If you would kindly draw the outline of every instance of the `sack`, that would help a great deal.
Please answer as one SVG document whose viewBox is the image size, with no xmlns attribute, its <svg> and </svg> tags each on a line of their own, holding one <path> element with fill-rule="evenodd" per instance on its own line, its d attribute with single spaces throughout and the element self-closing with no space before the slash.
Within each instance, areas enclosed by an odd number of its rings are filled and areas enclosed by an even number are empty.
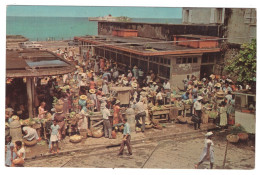
<svg viewBox="0 0 260 175">
<path fill-rule="evenodd" d="M 196 123 L 199 123 L 199 119 L 200 121 L 199 117 L 193 114 L 191 120 L 192 121 Z"/>
</svg>

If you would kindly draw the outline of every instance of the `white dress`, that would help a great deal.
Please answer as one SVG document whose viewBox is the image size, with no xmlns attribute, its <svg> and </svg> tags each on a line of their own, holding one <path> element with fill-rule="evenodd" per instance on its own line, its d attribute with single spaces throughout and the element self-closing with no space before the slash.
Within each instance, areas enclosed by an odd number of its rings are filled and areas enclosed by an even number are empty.
<svg viewBox="0 0 260 175">
<path fill-rule="evenodd" d="M 211 143 L 210 150 L 210 157 L 209 161 L 212 163 L 214 163 L 214 151 L 213 147 L 214 145 L 212 140 L 211 139 L 207 139 L 207 137 L 204 142 L 205 142 L 202 154 L 201 154 L 199 162 L 204 161 L 206 161 L 206 157 L 205 157 L 207 153 L 207 149 L 208 143 Z"/>
</svg>

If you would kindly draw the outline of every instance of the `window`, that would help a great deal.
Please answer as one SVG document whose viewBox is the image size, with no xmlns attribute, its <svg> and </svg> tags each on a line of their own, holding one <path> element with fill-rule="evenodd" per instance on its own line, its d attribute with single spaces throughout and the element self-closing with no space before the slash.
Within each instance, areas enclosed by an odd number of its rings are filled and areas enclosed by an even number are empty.
<svg viewBox="0 0 260 175">
<path fill-rule="evenodd" d="M 168 65 L 172 64 L 171 63 L 171 60 L 169 58 L 168 60 Z"/>
<path fill-rule="evenodd" d="M 182 58 L 182 63 L 185 64 L 187 63 L 187 58 Z"/>
<path fill-rule="evenodd" d="M 160 65 L 159 68 L 159 76 L 166 78 L 170 78 L 170 68 L 166 66 Z"/>
<path fill-rule="evenodd" d="M 181 58 L 176 58 L 176 64 L 181 64 Z"/>
<path fill-rule="evenodd" d="M 188 63 L 192 63 L 192 58 L 190 58 L 192 57 L 188 58 Z"/>
<path fill-rule="evenodd" d="M 160 63 L 163 63 L 163 58 L 160 58 Z"/>
<path fill-rule="evenodd" d="M 169 59 L 165 58 L 164 60 L 164 64 L 167 64 L 167 60 Z"/>
<path fill-rule="evenodd" d="M 194 57 L 193 59 L 193 63 L 197 63 L 198 61 L 197 57 Z"/>
</svg>

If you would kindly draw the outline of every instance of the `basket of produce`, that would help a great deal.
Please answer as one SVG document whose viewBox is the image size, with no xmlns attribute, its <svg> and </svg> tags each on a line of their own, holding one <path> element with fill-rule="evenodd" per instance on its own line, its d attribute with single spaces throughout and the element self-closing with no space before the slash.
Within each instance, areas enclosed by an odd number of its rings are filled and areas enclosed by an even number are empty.
<svg viewBox="0 0 260 175">
<path fill-rule="evenodd" d="M 230 134 L 226 136 L 227 140 L 231 143 L 237 143 L 239 140 L 239 136 L 238 135 Z"/>
<path fill-rule="evenodd" d="M 244 141 L 248 139 L 248 134 L 246 133 L 239 133 L 237 134 L 240 140 Z"/>
<path fill-rule="evenodd" d="M 209 118 L 212 119 L 216 119 L 218 115 L 218 112 L 216 111 L 211 111 L 207 114 L 209 114 Z"/>
<path fill-rule="evenodd" d="M 74 143 L 78 143 L 82 141 L 82 136 L 78 135 L 72 135 L 74 136 L 70 136 L 70 140 L 69 138 L 70 142 Z"/>
<path fill-rule="evenodd" d="M 180 123 L 184 123 L 182 124 L 187 123 L 187 118 L 182 116 L 178 116 L 177 119 L 179 122 Z"/>
<path fill-rule="evenodd" d="M 157 125 L 152 126 L 156 129 L 162 130 L 163 128 L 161 124 L 157 124 Z"/>
<path fill-rule="evenodd" d="M 31 118 L 24 120 L 19 120 L 20 124 L 22 125 L 31 126 L 35 124 L 35 121 Z"/>
<path fill-rule="evenodd" d="M 34 139 L 30 141 L 29 141 L 25 139 L 23 139 L 23 142 L 25 146 L 30 147 L 31 147 L 37 144 L 37 141 L 38 140 Z"/>
<path fill-rule="evenodd" d="M 225 93 L 222 91 L 220 91 L 216 93 L 216 96 L 219 98 L 224 98 L 225 97 Z"/>
<path fill-rule="evenodd" d="M 104 132 L 103 133 L 102 129 L 95 129 L 97 130 L 93 129 L 92 130 L 92 134 L 94 138 L 99 138 L 103 136 Z"/>
<path fill-rule="evenodd" d="M 58 104 L 58 102 L 55 106 L 56 113 L 57 112 L 62 112 L 63 110 L 63 104 Z"/>
<path fill-rule="evenodd" d="M 145 124 L 145 129 L 149 129 L 153 127 L 153 125 L 151 124 Z"/>
</svg>

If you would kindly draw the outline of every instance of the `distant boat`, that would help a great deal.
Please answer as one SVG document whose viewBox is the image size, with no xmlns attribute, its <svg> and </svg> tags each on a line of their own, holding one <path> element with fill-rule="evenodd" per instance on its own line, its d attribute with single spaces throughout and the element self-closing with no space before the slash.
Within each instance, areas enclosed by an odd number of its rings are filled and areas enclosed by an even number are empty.
<svg viewBox="0 0 260 175">
<path fill-rule="evenodd" d="M 111 15 L 107 15 L 109 16 L 99 17 L 88 17 L 88 20 L 91 21 L 107 21 L 122 22 L 131 22 L 131 18 L 123 16 L 119 17 L 114 17 Z"/>
</svg>

